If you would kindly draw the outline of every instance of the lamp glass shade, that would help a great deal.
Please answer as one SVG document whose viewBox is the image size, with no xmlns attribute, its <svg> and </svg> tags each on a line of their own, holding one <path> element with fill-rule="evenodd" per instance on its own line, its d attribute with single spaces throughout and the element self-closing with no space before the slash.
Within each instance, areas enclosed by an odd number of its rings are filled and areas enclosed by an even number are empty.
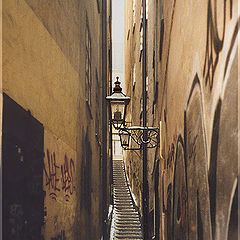
<svg viewBox="0 0 240 240">
<path fill-rule="evenodd" d="M 124 119 L 124 117 L 125 105 L 123 101 L 112 101 L 111 104 L 111 108 L 112 120 L 117 121 L 123 121 Z"/>
<path fill-rule="evenodd" d="M 122 125 L 124 125 L 125 120 L 126 108 L 130 100 L 130 98 L 125 96 L 123 93 L 114 93 L 110 96 L 106 97 L 107 101 L 110 103 L 111 111 L 111 122 L 112 122 L 115 129 L 120 129 Z"/>
<path fill-rule="evenodd" d="M 119 133 L 120 137 L 121 145 L 123 148 L 126 147 L 130 146 L 129 145 L 130 135 L 129 133 L 124 131 L 120 131 Z"/>
</svg>

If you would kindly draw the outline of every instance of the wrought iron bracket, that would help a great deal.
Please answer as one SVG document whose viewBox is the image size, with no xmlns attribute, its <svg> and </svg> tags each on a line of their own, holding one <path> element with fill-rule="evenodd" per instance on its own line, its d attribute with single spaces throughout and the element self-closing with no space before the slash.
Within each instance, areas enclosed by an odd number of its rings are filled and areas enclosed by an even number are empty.
<svg viewBox="0 0 240 240">
<path fill-rule="evenodd" d="M 122 148 L 125 150 L 141 150 L 143 146 L 143 144 L 146 144 L 147 148 L 154 148 L 158 146 L 159 146 L 159 128 L 153 127 L 146 127 L 136 126 L 133 126 L 129 127 L 124 127 L 120 129 L 120 130 L 128 133 L 130 137 L 131 140 L 136 143 L 137 146 L 135 147 L 126 146 Z M 144 142 L 144 136 L 143 138 L 144 132 L 145 130 L 147 134 L 146 140 Z"/>
</svg>

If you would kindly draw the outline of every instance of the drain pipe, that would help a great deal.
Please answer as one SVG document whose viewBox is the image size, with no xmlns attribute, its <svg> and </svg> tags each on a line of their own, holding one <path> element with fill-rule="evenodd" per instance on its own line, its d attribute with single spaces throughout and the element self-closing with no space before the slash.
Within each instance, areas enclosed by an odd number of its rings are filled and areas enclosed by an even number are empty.
<svg viewBox="0 0 240 240">
<path fill-rule="evenodd" d="M 107 115 L 107 104 L 106 100 L 107 92 L 107 0 L 103 0 L 102 3 L 102 144 L 102 174 L 101 172 L 102 178 L 102 197 L 101 195 L 102 203 L 102 228 L 103 240 L 107 240 L 107 219 L 108 215 L 107 202 L 107 177 L 108 173 L 107 164 L 107 145 L 108 147 L 107 140 L 107 130 L 108 126 Z"/>
<path fill-rule="evenodd" d="M 145 129 L 144 128 L 143 137 L 144 142 L 142 146 L 143 148 L 143 192 L 142 196 L 143 216 L 143 224 L 144 240 L 148 240 L 149 238 L 148 222 L 149 202 L 149 192 L 148 188 L 147 169 L 147 143 L 146 145 L 147 139 L 147 130 Z M 147 127 L 147 102 L 146 81 L 146 0 L 142 0 L 143 10 L 143 52 L 142 73 L 142 85 L 143 105 L 143 127 Z"/>
</svg>

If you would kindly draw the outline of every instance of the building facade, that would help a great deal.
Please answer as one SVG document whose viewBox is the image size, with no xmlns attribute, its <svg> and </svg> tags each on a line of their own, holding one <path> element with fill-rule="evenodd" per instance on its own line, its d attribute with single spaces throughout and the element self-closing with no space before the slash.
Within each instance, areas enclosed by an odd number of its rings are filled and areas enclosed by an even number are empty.
<svg viewBox="0 0 240 240">
<path fill-rule="evenodd" d="M 151 236 L 160 239 L 237 239 L 237 229 L 238 207 L 237 201 L 238 191 L 238 109 L 238 86 L 237 51 L 239 27 L 238 1 L 174 1 L 158 0 L 154 1 L 146 1 L 147 9 L 147 63 L 146 68 L 148 101 L 147 106 L 148 126 L 155 126 L 160 128 L 160 144 L 158 148 L 148 151 L 149 220 L 149 229 Z M 126 1 L 125 56 L 125 72 L 127 95 L 131 97 L 128 112 L 128 120 L 133 125 L 141 125 L 142 107 L 141 109 L 142 83 L 142 1 Z M 141 151 L 138 155 L 131 151 L 125 152 L 125 158 L 130 185 L 137 198 L 137 204 L 142 209 L 141 203 L 142 181 L 142 166 Z"/>
<path fill-rule="evenodd" d="M 111 9 L 110 1 L 101 0 L 81 1 L 76 0 L 66 1 L 56 1 L 8 0 L 3 2 L 3 15 L 2 19 L 3 31 L 3 74 L 2 82 L 3 114 L 3 149 L 2 153 L 3 173 L 3 239 L 99 239 L 105 234 L 107 210 L 110 200 L 110 166 L 106 143 L 107 131 L 107 114 L 105 98 L 109 91 L 109 80 L 111 76 Z"/>
</svg>

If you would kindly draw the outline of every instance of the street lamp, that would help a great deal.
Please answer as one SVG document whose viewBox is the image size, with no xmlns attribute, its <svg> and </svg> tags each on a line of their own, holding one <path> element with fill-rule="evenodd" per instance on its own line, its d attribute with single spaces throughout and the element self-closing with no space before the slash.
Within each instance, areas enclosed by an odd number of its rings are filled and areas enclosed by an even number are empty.
<svg viewBox="0 0 240 240">
<path fill-rule="evenodd" d="M 146 105 L 147 101 L 146 90 L 146 74 L 145 70 L 146 62 L 146 53 L 144 51 L 143 78 L 143 126 L 134 126 L 126 127 L 125 119 L 126 113 L 126 108 L 130 101 L 130 97 L 126 97 L 126 95 L 122 93 L 122 89 L 120 86 L 119 77 L 116 77 L 117 81 L 115 82 L 115 86 L 113 90 L 113 94 L 105 98 L 110 104 L 111 114 L 110 121 L 116 130 L 119 130 L 119 133 L 121 144 L 124 150 L 142 150 L 143 162 L 143 191 L 142 195 L 143 217 L 144 239 L 148 240 L 148 213 L 149 209 L 148 202 L 149 201 L 148 194 L 147 168 L 147 148 L 156 148 L 159 144 L 159 128 L 155 127 L 146 127 L 147 119 L 147 114 Z M 132 144 L 134 141 L 137 147 L 133 147 L 129 146 L 130 138 L 132 139 Z M 144 50 L 146 51 L 146 45 Z M 145 0 L 142 1 L 145 3 Z M 145 4 L 144 7 L 145 10 Z"/>
<path fill-rule="evenodd" d="M 120 140 L 122 148 L 126 149 L 124 148 L 129 147 L 130 136 L 129 132 L 122 130 L 119 131 Z"/>
<path fill-rule="evenodd" d="M 113 124 L 114 128 L 118 130 L 119 129 L 126 124 L 125 123 L 126 108 L 130 100 L 130 97 L 126 97 L 126 95 L 122 93 L 122 89 L 120 86 L 119 77 L 116 77 L 117 81 L 113 84 L 115 84 L 114 90 L 113 88 L 113 93 L 111 96 L 107 96 L 106 99 L 110 104 L 111 114 L 111 123 Z"/>
</svg>

